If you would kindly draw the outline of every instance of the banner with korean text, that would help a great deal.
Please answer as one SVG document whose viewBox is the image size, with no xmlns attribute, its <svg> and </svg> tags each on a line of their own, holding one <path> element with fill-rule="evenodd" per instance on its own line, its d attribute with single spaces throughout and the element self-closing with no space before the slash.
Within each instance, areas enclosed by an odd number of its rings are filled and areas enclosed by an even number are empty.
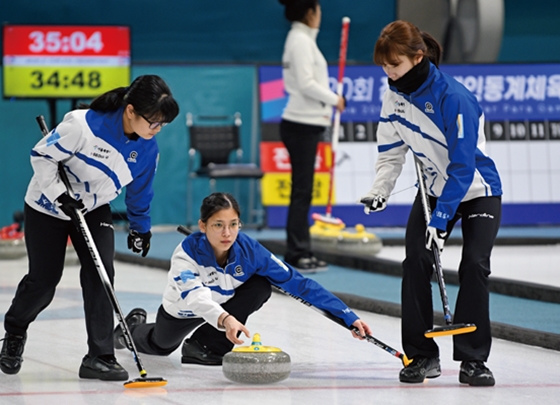
<svg viewBox="0 0 560 405">
<path fill-rule="evenodd" d="M 485 114 L 486 152 L 496 161 L 503 183 L 505 204 L 542 205 L 560 209 L 560 158 L 560 101 L 560 64 L 482 64 L 478 65 L 442 65 L 441 70 L 455 78 L 476 96 Z M 347 101 L 347 108 L 341 116 L 341 128 L 335 166 L 336 206 L 356 207 L 356 200 L 368 190 L 374 179 L 374 165 L 377 158 L 376 132 L 383 95 L 387 88 L 387 77 L 379 66 L 370 65 L 366 66 L 346 66 L 343 91 Z M 283 86 L 281 66 L 260 66 L 259 72 L 261 139 L 263 143 L 280 141 L 278 128 L 282 113 L 288 97 Z M 410 205 L 416 192 L 414 168 L 409 158 L 390 198 L 392 204 Z M 337 80 L 337 67 L 332 65 L 329 69 L 331 89 L 335 91 Z M 271 197 L 263 194 L 263 202 L 271 202 Z M 342 218 L 348 224 L 352 224 L 352 219 Z"/>
</svg>

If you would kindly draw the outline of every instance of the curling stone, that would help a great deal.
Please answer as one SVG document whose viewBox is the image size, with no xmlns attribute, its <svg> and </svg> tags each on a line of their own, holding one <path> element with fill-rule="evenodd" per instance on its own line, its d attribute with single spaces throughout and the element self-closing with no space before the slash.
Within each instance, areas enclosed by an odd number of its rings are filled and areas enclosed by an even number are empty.
<svg viewBox="0 0 560 405">
<path fill-rule="evenodd" d="M 263 346 L 260 339 L 260 335 L 256 333 L 250 346 L 244 346 L 235 348 L 223 356 L 222 368 L 224 376 L 230 380 L 236 382 L 250 384 L 268 384 L 278 382 L 287 378 L 290 374 L 291 366 L 289 355 L 278 348 L 269 346 Z"/>
<path fill-rule="evenodd" d="M 314 248 L 324 249 L 329 250 L 336 249 L 337 245 L 337 241 L 341 232 L 343 231 L 345 227 L 344 223 L 340 223 L 334 224 L 321 221 L 317 220 L 310 228 L 310 235 L 312 244 Z"/>
<path fill-rule="evenodd" d="M 357 254 L 375 255 L 381 251 L 383 245 L 381 239 L 376 235 L 366 231 L 364 225 L 360 224 L 356 224 L 354 232 L 343 231 L 339 234 L 337 242 L 337 249 L 341 251 L 359 253 Z"/>
</svg>

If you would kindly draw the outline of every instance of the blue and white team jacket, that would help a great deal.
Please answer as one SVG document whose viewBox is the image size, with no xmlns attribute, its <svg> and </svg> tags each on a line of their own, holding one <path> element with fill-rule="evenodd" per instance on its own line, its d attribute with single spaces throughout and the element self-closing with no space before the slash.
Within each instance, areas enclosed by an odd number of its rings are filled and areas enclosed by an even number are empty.
<svg viewBox="0 0 560 405">
<path fill-rule="evenodd" d="M 76 198 L 82 200 L 86 209 L 90 211 L 115 199 L 126 185 L 126 194 L 125 201 L 131 228 L 143 233 L 151 229 L 150 206 L 153 196 L 152 184 L 156 169 L 159 155 L 158 145 L 155 139 L 147 140 L 140 138 L 134 141 L 127 138 L 123 131 L 122 115 L 123 109 L 108 114 L 85 109 L 68 112 L 61 123 L 46 136 L 39 141 L 31 151 L 31 162 L 34 172 L 25 197 L 25 202 L 38 211 L 63 219 L 69 219 L 54 201 L 67 190 L 57 172 L 57 163 L 62 161 Z"/>
<path fill-rule="evenodd" d="M 277 258 L 257 241 L 240 232 L 230 250 L 227 264 L 224 269 L 218 265 L 212 248 L 204 233 L 196 232 L 186 238 L 174 251 L 168 276 L 168 283 L 163 296 L 163 306 L 167 313 L 178 319 L 203 318 L 210 324 L 217 328 L 218 318 L 224 311 L 220 304 L 226 302 L 234 296 L 235 290 L 255 274 L 266 278 L 274 285 L 340 318 L 349 326 L 358 319 L 357 315 L 353 312 L 339 299 L 313 280 L 304 277 L 294 269 Z"/>
<path fill-rule="evenodd" d="M 446 229 L 447 222 L 454 216 L 460 202 L 484 196 L 498 196 L 502 194 L 501 181 L 494 162 L 485 152 L 484 115 L 474 95 L 452 77 L 442 72 L 430 63 L 430 71 L 427 79 L 416 91 L 409 95 L 401 93 L 391 85 L 384 95 L 379 126 L 377 131 L 378 151 L 378 159 L 376 163 L 376 177 L 372 188 L 372 192 L 389 197 L 405 162 L 405 155 L 409 149 L 422 161 L 429 194 L 439 198 L 433 213 L 430 225 L 440 229 Z"/>
</svg>

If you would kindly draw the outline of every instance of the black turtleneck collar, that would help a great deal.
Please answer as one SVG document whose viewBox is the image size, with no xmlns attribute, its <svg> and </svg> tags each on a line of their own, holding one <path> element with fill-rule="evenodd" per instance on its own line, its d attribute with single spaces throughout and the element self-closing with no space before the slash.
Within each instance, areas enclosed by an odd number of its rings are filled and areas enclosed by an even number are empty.
<svg viewBox="0 0 560 405">
<path fill-rule="evenodd" d="M 418 89 L 424 82 L 427 78 L 429 73 L 430 68 L 430 64 L 428 58 L 424 56 L 420 62 L 404 75 L 400 78 L 395 81 L 388 79 L 389 85 L 396 87 L 398 91 L 403 93 L 409 95 Z"/>
</svg>

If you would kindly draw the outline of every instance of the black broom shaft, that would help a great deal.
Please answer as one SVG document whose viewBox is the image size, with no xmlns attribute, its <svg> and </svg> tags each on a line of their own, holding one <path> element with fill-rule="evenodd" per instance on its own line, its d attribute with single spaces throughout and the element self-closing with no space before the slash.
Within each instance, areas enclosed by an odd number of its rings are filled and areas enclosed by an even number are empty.
<svg viewBox="0 0 560 405">
<path fill-rule="evenodd" d="M 348 327 L 343 320 L 335 316 L 328 312 L 316 307 L 302 298 L 289 293 L 279 287 L 273 286 L 280 292 L 291 297 L 305 305 L 313 309 L 317 312 L 334 322 L 344 327 L 353 331 L 357 334 L 360 335 L 358 328 L 353 326 Z M 401 353 L 378 339 L 370 335 L 366 334 L 364 337 L 367 341 L 373 344 L 394 356 L 403 360 L 404 354 Z"/>
<path fill-rule="evenodd" d="M 144 369 L 127 325 L 109 278 L 102 262 L 100 259 L 99 254 L 88 227 L 87 227 L 84 216 L 80 210 L 76 209 L 77 226 L 80 230 L 92 257 L 93 261 L 100 276 L 102 283 L 123 331 L 126 343 L 132 348 L 133 356 L 138 369 L 142 376 L 147 375 Z M 61 162 L 58 162 L 58 169 L 59 175 L 66 188 L 69 195 L 73 195 L 71 184 Z M 43 136 L 46 136 L 49 132 L 44 118 L 41 114 L 36 119 L 41 129 Z"/>
<path fill-rule="evenodd" d="M 441 260 L 436 242 L 432 241 L 432 250 L 434 258 L 434 267 L 442 301 L 445 321 L 448 325 L 452 323 L 451 316 L 451 312 L 445 285 Z M 426 225 L 428 228 L 431 217 L 431 213 L 426 187 L 422 173 L 420 160 L 414 155 L 416 173 L 420 189 L 422 203 Z"/>
</svg>

